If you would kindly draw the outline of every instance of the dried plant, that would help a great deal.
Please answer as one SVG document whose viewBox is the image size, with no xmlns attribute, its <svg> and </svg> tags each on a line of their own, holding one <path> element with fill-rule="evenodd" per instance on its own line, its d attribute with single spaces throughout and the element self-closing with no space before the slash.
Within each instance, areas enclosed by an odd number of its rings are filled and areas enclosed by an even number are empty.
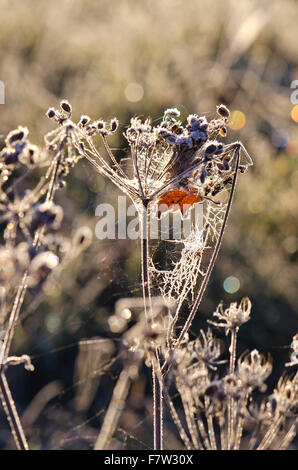
<svg viewBox="0 0 298 470">
<path fill-rule="evenodd" d="M 119 123 L 115 117 L 108 124 L 102 120 L 91 121 L 88 116 L 82 116 L 77 126 L 70 121 L 71 109 L 69 104 L 68 116 L 53 108 L 48 109 L 47 116 L 57 121 L 60 126 L 72 129 L 73 143 L 78 153 L 86 157 L 99 172 L 107 177 L 129 196 L 138 210 L 141 228 L 142 280 L 145 316 L 149 325 L 153 320 L 150 304 L 152 283 L 157 279 L 159 288 L 165 301 L 177 301 L 177 307 L 171 319 L 167 334 L 169 351 L 179 346 L 189 328 L 196 313 L 207 284 L 219 250 L 231 205 L 238 171 L 244 172 L 252 162 L 243 145 L 239 142 L 226 145 L 215 139 L 226 136 L 230 113 L 227 107 L 223 105 L 217 106 L 217 117 L 208 122 L 205 116 L 189 115 L 185 127 L 179 119 L 180 114 L 176 107 L 166 110 L 159 125 L 153 127 L 149 118 L 143 122 L 138 118 L 133 118 L 124 134 L 129 145 L 130 153 L 129 166 L 117 161 L 107 141 L 108 136 L 115 133 Z M 162 212 L 179 208 L 183 216 L 194 203 L 206 202 L 207 208 L 202 227 L 200 231 L 196 220 L 187 238 L 183 242 L 180 259 L 175 265 L 167 269 L 157 267 L 150 252 L 150 224 L 152 212 L 151 206 L 156 203 L 157 216 L 161 218 Z M 164 370 L 167 366 L 167 356 L 163 365 L 160 358 L 157 363 L 153 362 L 154 441 L 155 448 L 162 448 L 163 421 L 162 416 L 162 389 L 156 368 Z M 193 303 L 191 310 L 178 339 L 176 339 L 174 331 L 182 307 L 189 294 Z M 97 149 L 93 139 L 97 134 L 101 137 L 109 163 Z M 230 186 L 230 194 L 225 203 L 212 199 Z M 213 251 L 208 267 L 204 270 L 203 257 L 211 246 Z M 50 134 L 48 145 L 55 144 L 59 129 Z M 194 294 L 199 279 L 202 279 L 198 293 Z M 240 160 L 241 150 L 245 157 L 244 165 Z M 159 359 L 159 347 L 155 354 Z"/>
<path fill-rule="evenodd" d="M 236 342 L 239 328 L 250 319 L 251 304 L 248 298 L 241 300 L 239 305 L 233 303 L 225 311 L 221 304 L 213 316 L 218 320 L 210 323 L 230 334 L 229 359 L 229 368 L 220 375 L 218 369 L 222 361 L 218 360 L 222 353 L 220 345 L 209 329 L 207 335 L 201 332 L 202 339 L 186 342 L 173 355 L 172 373 L 183 405 L 189 437 L 185 443 L 189 449 L 227 450 L 252 449 L 265 450 L 269 448 L 280 449 L 286 448 L 294 437 L 297 420 L 297 398 L 298 376 L 285 377 L 280 380 L 272 395 L 262 401 L 253 400 L 255 389 L 263 393 L 266 389 L 265 382 L 272 370 L 272 362 L 256 350 L 242 355 L 236 362 Z M 252 430 L 248 435 L 244 431 L 245 427 Z M 175 407 L 171 401 L 170 405 L 172 414 Z M 187 434 L 184 430 L 184 441 Z"/>
<path fill-rule="evenodd" d="M 159 124 L 154 126 L 150 119 L 133 118 L 124 133 L 129 147 L 128 158 L 118 161 L 107 140 L 119 127 L 116 117 L 108 123 L 83 115 L 76 124 L 72 119 L 72 108 L 68 101 L 62 100 L 60 109 L 50 108 L 46 115 L 57 123 L 57 127 L 45 136 L 45 149 L 40 149 L 28 142 L 28 129 L 20 127 L 8 135 L 1 156 L 1 199 L 2 221 L 7 223 L 1 254 L 4 263 L 10 262 L 10 269 L 1 271 L 3 286 L 1 301 L 1 319 L 2 337 L 0 386 L 2 399 L 18 449 L 27 449 L 28 445 L 5 376 L 7 366 L 24 362 L 26 368 L 32 369 L 31 358 L 10 356 L 9 351 L 26 292 L 30 290 L 35 294 L 42 290 L 51 272 L 60 268 L 84 248 L 91 235 L 85 227 L 71 241 L 49 231 L 59 229 L 64 212 L 54 201 L 56 191 L 65 184 L 64 178 L 82 156 L 131 199 L 138 212 L 141 230 L 141 267 L 143 298 L 122 300 L 110 322 L 114 331 L 123 332 L 123 368 L 115 387 L 95 448 L 106 449 L 115 430 L 132 381 L 136 378 L 142 362 L 152 369 L 154 449 L 163 449 L 163 403 L 165 399 L 185 447 L 191 449 L 240 449 L 246 425 L 250 422 L 253 429 L 247 445 L 250 449 L 287 448 L 295 434 L 297 398 L 297 376 L 282 378 L 271 396 L 264 402 L 254 404 L 254 390 L 265 391 L 265 382 L 271 371 L 272 363 L 256 350 L 237 359 L 236 348 L 239 328 L 250 319 L 251 304 L 248 298 L 226 309 L 220 304 L 210 324 L 223 329 L 230 338 L 228 370 L 224 371 L 226 360 L 221 358 L 222 348 L 210 329 L 195 340 L 190 341 L 188 332 L 200 304 L 218 255 L 232 204 L 238 173 L 244 173 L 253 162 L 241 142 L 225 144 L 217 140 L 226 137 L 230 114 L 228 108 L 222 104 L 217 107 L 217 116 L 208 121 L 205 116 L 189 115 L 184 124 L 176 108 L 166 110 Z M 190 218 L 190 230 L 183 238 L 163 240 L 160 233 L 157 241 L 150 238 L 153 221 L 161 224 L 170 213 L 178 214 L 182 219 L 190 215 L 196 204 L 203 208 L 202 220 Z M 23 189 L 25 178 L 36 168 L 47 168 L 36 187 Z M 179 394 L 185 415 L 182 419 L 170 393 L 173 384 Z M 297 340 L 293 339 L 290 366 L 296 365 Z M 133 327 L 127 328 L 134 311 L 138 311 Z M 86 407 L 82 395 L 78 399 L 78 407 Z M 105 156 L 96 143 L 100 137 Z M 112 346 L 107 342 L 107 355 L 111 354 Z M 19 176 L 19 169 L 25 167 L 27 171 Z M 98 359 L 101 364 L 103 353 Z"/>
<path fill-rule="evenodd" d="M 1 266 L 1 309 L 0 313 L 1 337 L 0 392 L 2 402 L 9 421 L 16 444 L 19 449 L 27 449 L 28 445 L 5 375 L 8 366 L 24 363 L 26 369 L 33 370 L 29 356 L 24 355 L 20 357 L 10 356 L 11 345 L 26 293 L 29 289 L 32 295 L 37 296 L 42 293 L 48 279 L 52 272 L 62 268 L 87 245 L 92 235 L 89 227 L 82 227 L 75 235 L 73 239 L 68 239 L 57 233 L 63 217 L 63 209 L 54 202 L 55 192 L 66 184 L 64 179 L 80 157 L 74 147 L 71 127 L 61 127 L 56 137 L 55 143 L 42 149 L 30 143 L 27 128 L 20 126 L 8 134 L 5 140 L 5 146 L 1 152 L 1 164 L 0 198 L 1 222 L 5 225 L 3 243 L 0 250 Z M 42 171 L 45 168 L 45 172 L 34 187 L 30 187 L 30 176 L 33 171 Z M 61 104 L 61 115 L 67 111 L 68 103 L 64 101 Z"/>
</svg>

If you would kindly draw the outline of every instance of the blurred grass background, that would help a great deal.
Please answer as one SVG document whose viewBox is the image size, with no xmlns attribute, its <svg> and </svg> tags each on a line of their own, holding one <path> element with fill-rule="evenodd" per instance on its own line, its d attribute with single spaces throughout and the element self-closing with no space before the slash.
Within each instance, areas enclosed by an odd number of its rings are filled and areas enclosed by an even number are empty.
<svg viewBox="0 0 298 470">
<path fill-rule="evenodd" d="M 216 104 L 226 103 L 234 114 L 234 124 L 229 131 L 227 141 L 241 140 L 254 160 L 254 167 L 240 177 L 224 242 L 198 317 L 192 328 L 193 335 L 206 325 L 206 319 L 222 298 L 227 303 L 249 296 L 253 304 L 252 320 L 244 327 L 240 336 L 239 351 L 254 347 L 273 356 L 278 376 L 288 358 L 291 338 L 297 331 L 297 262 L 298 108 L 291 103 L 291 82 L 298 78 L 297 32 L 298 7 L 295 1 L 244 1 L 170 0 L 154 1 L 120 0 L 113 2 L 106 0 L 38 0 L 0 0 L 0 79 L 5 83 L 5 105 L 0 105 L 0 134 L 4 135 L 21 123 L 29 128 L 32 142 L 42 144 L 44 134 L 52 129 L 52 123 L 44 115 L 49 106 L 57 106 L 62 97 L 72 102 L 74 119 L 85 113 L 96 119 L 118 117 L 123 130 L 133 115 L 151 116 L 158 120 L 165 108 L 178 106 L 184 116 L 191 112 L 213 116 Z M 14 352 L 33 355 L 36 370 L 32 375 L 17 366 L 8 371 L 19 411 L 27 416 L 26 428 L 33 448 L 89 448 L 95 439 L 117 375 L 117 369 L 102 376 L 98 393 L 84 390 L 88 374 L 101 365 L 97 355 L 80 351 L 76 343 L 83 338 L 110 336 L 107 321 L 118 297 L 139 294 L 139 258 L 136 242 L 129 240 L 101 241 L 94 238 L 92 245 L 59 279 L 54 278 L 43 299 L 27 299 L 24 323 L 18 330 L 14 345 Z M 69 235 L 80 225 L 96 226 L 95 208 L 101 201 L 115 204 L 117 191 L 82 160 L 68 179 L 66 188 L 59 193 L 58 201 L 65 210 L 63 232 Z M 134 386 L 113 443 L 114 447 L 137 448 L 152 447 L 150 384 L 146 383 L 146 371 L 142 371 Z M 1 411 L 0 438 L 3 447 L 11 446 L 8 425 Z M 166 446 L 179 446 L 170 423 Z M 119 154 L 126 154 L 120 131 L 115 146 Z M 78 405 L 80 393 L 90 396 L 83 405 Z M 235 290 L 229 282 L 231 275 L 236 279 Z M 96 377 L 92 383 L 97 388 Z"/>
</svg>

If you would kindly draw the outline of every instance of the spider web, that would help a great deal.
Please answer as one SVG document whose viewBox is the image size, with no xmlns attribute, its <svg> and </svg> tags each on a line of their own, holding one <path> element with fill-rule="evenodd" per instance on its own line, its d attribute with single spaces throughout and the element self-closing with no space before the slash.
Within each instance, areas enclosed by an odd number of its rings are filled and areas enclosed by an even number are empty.
<svg viewBox="0 0 298 470">
<path fill-rule="evenodd" d="M 186 302 L 188 306 L 192 304 L 202 281 L 206 275 L 212 254 L 218 242 L 227 207 L 227 202 L 217 205 L 210 201 L 204 201 L 203 208 L 202 221 L 196 220 L 192 224 L 191 229 L 185 238 L 180 240 L 158 240 L 156 244 L 152 248 L 152 255 L 150 259 L 150 267 L 152 282 L 166 302 L 175 302 L 177 306 L 176 314 L 178 314 L 182 306 Z"/>
</svg>

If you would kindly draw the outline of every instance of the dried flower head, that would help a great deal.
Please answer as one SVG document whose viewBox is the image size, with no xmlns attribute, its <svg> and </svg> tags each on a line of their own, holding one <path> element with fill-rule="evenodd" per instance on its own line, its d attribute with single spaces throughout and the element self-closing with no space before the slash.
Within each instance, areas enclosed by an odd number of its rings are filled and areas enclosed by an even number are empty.
<svg viewBox="0 0 298 470">
<path fill-rule="evenodd" d="M 267 360 L 265 356 L 261 354 L 256 350 L 254 350 L 249 353 L 245 354 L 239 358 L 236 372 L 238 377 L 241 379 L 241 384 L 248 388 L 260 388 L 265 391 L 264 384 L 265 381 L 272 372 L 272 364 L 270 360 Z"/>
<path fill-rule="evenodd" d="M 102 120 L 91 122 L 89 116 L 82 116 L 77 126 L 70 121 L 71 111 L 71 105 L 64 99 L 60 106 L 61 110 L 50 108 L 47 113 L 48 117 L 55 119 L 64 129 L 68 126 L 72 126 L 72 141 L 77 151 L 87 157 L 98 170 L 108 177 L 133 199 L 145 202 L 156 201 L 160 195 L 164 194 L 169 190 L 177 190 L 182 189 L 187 192 L 192 188 L 203 199 L 210 191 L 210 186 L 219 185 L 223 179 L 220 170 L 220 164 L 226 172 L 232 172 L 235 161 L 235 150 L 240 149 L 241 145 L 227 146 L 215 139 L 223 136 L 220 129 L 226 129 L 227 122 L 229 115 L 227 108 L 222 104 L 218 109 L 219 119 L 214 119 L 208 122 L 205 116 L 189 115 L 185 127 L 179 119 L 180 113 L 176 108 L 171 108 L 165 111 L 161 123 L 154 127 L 149 118 L 143 122 L 138 118 L 132 118 L 129 126 L 124 134 L 129 144 L 133 169 L 133 173 L 129 175 L 123 165 L 116 160 L 108 144 L 106 137 L 111 134 L 115 133 L 119 125 L 118 121 L 115 117 L 108 124 Z M 99 154 L 91 140 L 98 132 L 102 137 L 111 165 Z M 252 164 L 251 160 L 244 149 L 247 166 Z M 226 162 L 227 150 L 229 150 L 229 166 Z"/>
<path fill-rule="evenodd" d="M 290 362 L 289 362 L 285 364 L 287 367 L 292 366 L 298 365 L 298 333 L 295 334 L 293 338 L 291 343 L 291 347 L 292 351 L 290 358 Z"/>
<path fill-rule="evenodd" d="M 51 252 L 44 252 L 35 256 L 30 266 L 29 277 L 30 281 L 29 282 L 30 287 L 41 287 L 44 283 L 53 270 L 57 267 L 60 261 L 57 255 Z"/>
<path fill-rule="evenodd" d="M 200 337 L 187 343 L 186 346 L 176 349 L 173 357 L 176 364 L 186 370 L 187 370 L 189 366 L 193 367 L 197 365 L 206 369 L 216 370 L 217 366 L 223 362 L 219 359 L 222 353 L 221 343 L 213 336 L 212 332 L 209 328 L 206 334 L 202 329 L 200 332 Z"/>
<path fill-rule="evenodd" d="M 277 416 L 283 417 L 290 416 L 292 412 L 297 411 L 298 401 L 298 372 L 292 377 L 282 377 L 279 381 L 276 388 L 273 393 L 270 397 L 268 404 L 271 412 Z"/>
<path fill-rule="evenodd" d="M 218 321 L 212 321 L 208 320 L 209 323 L 217 327 L 225 328 L 226 332 L 227 333 L 232 330 L 238 329 L 245 323 L 250 319 L 251 307 L 251 303 L 248 297 L 242 299 L 239 305 L 235 302 L 231 303 L 229 307 L 226 309 L 223 308 L 223 303 L 220 303 L 216 311 L 213 315 L 218 318 Z"/>
</svg>

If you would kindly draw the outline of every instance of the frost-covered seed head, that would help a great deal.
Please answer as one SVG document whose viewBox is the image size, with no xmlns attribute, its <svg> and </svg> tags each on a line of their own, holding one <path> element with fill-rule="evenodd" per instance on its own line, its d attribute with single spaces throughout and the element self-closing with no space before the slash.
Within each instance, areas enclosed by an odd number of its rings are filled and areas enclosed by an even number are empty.
<svg viewBox="0 0 298 470">
<path fill-rule="evenodd" d="M 168 109 L 164 112 L 164 116 L 168 116 L 179 117 L 180 115 L 180 111 L 176 108 L 170 108 Z"/>
<path fill-rule="evenodd" d="M 54 108 L 53 109 L 52 107 L 48 109 L 46 113 L 46 116 L 51 119 L 55 117 L 56 116 L 56 112 Z"/>
<path fill-rule="evenodd" d="M 224 105 L 222 104 L 218 106 L 217 107 L 217 113 L 224 118 L 228 118 L 230 117 L 230 113 L 229 109 Z"/>
<path fill-rule="evenodd" d="M 239 305 L 235 302 L 231 303 L 229 307 L 225 311 L 221 302 L 213 315 L 218 318 L 218 321 L 208 321 L 215 326 L 225 328 L 227 332 L 231 330 L 239 328 L 250 319 L 251 307 L 251 303 L 248 297 L 242 299 Z"/>
<path fill-rule="evenodd" d="M 292 340 L 291 345 L 292 352 L 290 358 L 290 362 L 285 364 L 287 366 L 293 366 L 298 365 L 298 333 L 296 333 Z"/>
<path fill-rule="evenodd" d="M 72 110 L 72 108 L 70 104 L 67 100 L 62 100 L 60 104 L 61 109 L 66 112 L 66 113 L 71 114 Z"/>
<path fill-rule="evenodd" d="M 9 146 L 13 146 L 13 145 L 22 141 L 28 137 L 29 132 L 27 127 L 19 126 L 18 128 L 12 131 L 7 135 L 6 140 L 6 145 Z"/>
<path fill-rule="evenodd" d="M 270 360 L 267 360 L 265 356 L 261 354 L 255 349 L 248 354 L 241 357 L 238 362 L 237 371 L 237 376 L 241 379 L 242 383 L 249 387 L 255 388 L 259 387 L 260 388 L 263 386 L 264 382 L 272 372 L 272 364 Z"/>
<path fill-rule="evenodd" d="M 80 124 L 84 127 L 85 126 L 89 123 L 91 119 L 90 117 L 86 115 L 82 115 L 80 119 L 79 124 Z"/>
</svg>

